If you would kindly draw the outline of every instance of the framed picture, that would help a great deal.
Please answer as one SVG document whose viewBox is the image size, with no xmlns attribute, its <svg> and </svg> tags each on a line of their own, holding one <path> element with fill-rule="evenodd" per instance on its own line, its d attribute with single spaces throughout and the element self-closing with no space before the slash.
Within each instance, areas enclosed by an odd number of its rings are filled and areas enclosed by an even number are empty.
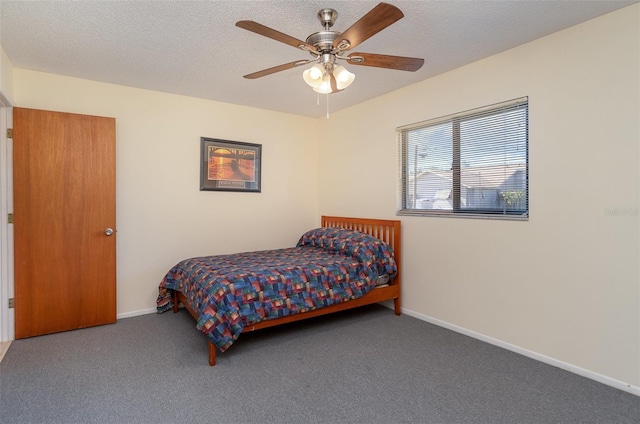
<svg viewBox="0 0 640 424">
<path fill-rule="evenodd" d="M 261 145 L 241 142 L 201 137 L 201 151 L 200 190 L 252 192 L 261 192 Z"/>
</svg>

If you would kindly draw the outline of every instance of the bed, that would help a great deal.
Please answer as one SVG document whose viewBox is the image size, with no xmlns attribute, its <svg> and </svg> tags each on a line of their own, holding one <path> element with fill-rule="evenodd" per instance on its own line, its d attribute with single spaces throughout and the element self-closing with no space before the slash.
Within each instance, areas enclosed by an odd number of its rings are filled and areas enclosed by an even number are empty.
<svg viewBox="0 0 640 424">
<path fill-rule="evenodd" d="M 303 234 L 295 247 L 290 248 L 185 259 L 170 269 L 160 283 L 157 307 L 159 313 L 171 310 L 176 313 L 181 303 L 196 320 L 196 325 L 208 338 L 209 366 L 216 364 L 216 349 L 224 352 L 244 333 L 371 304 L 392 300 L 395 314 L 401 315 L 401 224 L 399 220 L 390 220 L 321 216 L 321 227 L 310 230 Z"/>
</svg>

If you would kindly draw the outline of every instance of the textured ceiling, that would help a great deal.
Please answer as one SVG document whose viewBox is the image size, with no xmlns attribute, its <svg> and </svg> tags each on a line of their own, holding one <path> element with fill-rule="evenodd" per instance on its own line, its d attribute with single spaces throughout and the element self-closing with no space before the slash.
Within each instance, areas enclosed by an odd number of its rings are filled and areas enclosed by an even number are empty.
<svg viewBox="0 0 640 424">
<path fill-rule="evenodd" d="M 303 81 L 301 75 L 304 67 L 292 69 L 254 80 L 244 79 L 243 75 L 292 61 L 312 58 L 309 54 L 287 45 L 236 27 L 235 21 L 252 20 L 301 40 L 322 29 L 316 15 L 319 9 L 329 7 L 338 10 L 338 19 L 332 30 L 342 32 L 376 5 L 378 1 L 281 1 L 16 1 L 0 0 L 0 42 L 14 67 L 124 85 L 315 117 L 325 113 L 324 97 L 318 107 L 316 95 Z M 358 46 L 357 51 L 424 58 L 426 64 L 416 73 L 359 66 L 347 66 L 357 77 L 348 89 L 330 96 L 330 108 L 333 112 L 497 53 L 631 4 L 638 1 L 579 1 L 573 0 L 551 1 L 424 1 L 388 0 L 403 11 L 405 17 Z"/>
</svg>

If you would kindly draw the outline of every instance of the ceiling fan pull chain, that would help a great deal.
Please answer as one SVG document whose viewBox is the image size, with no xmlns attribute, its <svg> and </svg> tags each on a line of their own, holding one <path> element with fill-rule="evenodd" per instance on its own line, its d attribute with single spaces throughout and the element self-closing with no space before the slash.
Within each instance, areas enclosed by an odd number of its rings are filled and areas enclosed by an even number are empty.
<svg viewBox="0 0 640 424">
<path fill-rule="evenodd" d="M 327 98 L 326 105 L 326 119 L 329 119 L 329 94 L 326 94 L 326 100 Z"/>
</svg>

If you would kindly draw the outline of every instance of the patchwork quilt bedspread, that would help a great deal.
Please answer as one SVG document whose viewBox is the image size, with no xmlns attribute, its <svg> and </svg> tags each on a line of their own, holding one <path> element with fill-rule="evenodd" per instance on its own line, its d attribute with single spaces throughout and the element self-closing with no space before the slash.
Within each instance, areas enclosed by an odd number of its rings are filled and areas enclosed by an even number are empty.
<svg viewBox="0 0 640 424">
<path fill-rule="evenodd" d="M 282 317 L 343 302 L 363 296 L 375 286 L 377 278 L 385 273 L 393 277 L 397 271 L 393 249 L 383 242 L 364 233 L 337 228 L 319 228 L 304 233 L 295 247 L 273 250 L 191 258 L 181 261 L 169 270 L 160 284 L 157 305 L 159 313 L 172 308 L 172 291 L 177 290 L 184 294 L 193 309 L 200 316 L 197 325 L 222 352 L 229 348 L 245 327 L 264 320 Z"/>
</svg>

